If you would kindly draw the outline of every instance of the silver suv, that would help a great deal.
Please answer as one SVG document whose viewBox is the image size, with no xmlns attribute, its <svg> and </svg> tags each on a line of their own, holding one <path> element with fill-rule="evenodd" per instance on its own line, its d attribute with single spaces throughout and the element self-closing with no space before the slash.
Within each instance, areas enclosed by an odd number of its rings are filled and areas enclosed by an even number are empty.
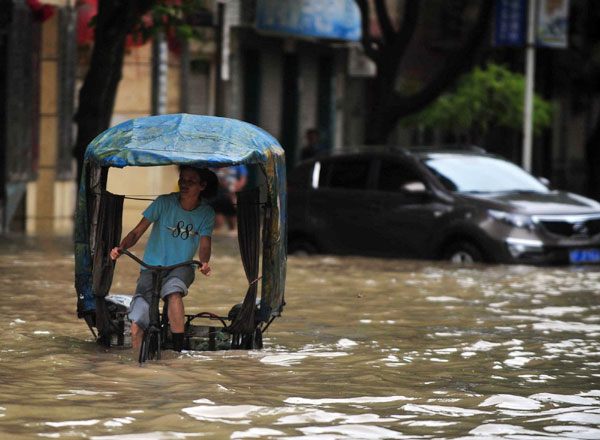
<svg viewBox="0 0 600 440">
<path fill-rule="evenodd" d="M 291 253 L 298 251 L 449 260 L 456 262 L 473 262 L 563 264 L 600 263 L 600 203 L 576 194 L 550 189 L 545 181 L 534 177 L 513 163 L 479 149 L 417 148 L 383 152 L 347 153 L 305 161 L 290 172 L 288 183 L 289 238 L 288 247 Z"/>
</svg>

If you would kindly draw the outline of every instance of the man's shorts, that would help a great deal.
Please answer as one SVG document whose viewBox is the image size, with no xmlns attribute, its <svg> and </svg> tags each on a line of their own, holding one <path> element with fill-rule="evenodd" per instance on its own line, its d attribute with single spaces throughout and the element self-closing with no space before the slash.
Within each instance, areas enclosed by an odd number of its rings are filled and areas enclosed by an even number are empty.
<svg viewBox="0 0 600 440">
<path fill-rule="evenodd" d="M 149 312 L 152 294 L 152 270 L 141 270 L 137 283 L 136 292 L 131 303 L 129 317 L 130 321 L 134 322 L 144 329 L 148 328 L 149 324 Z M 169 294 L 176 293 L 180 293 L 183 298 L 188 294 L 188 288 L 194 280 L 195 276 L 194 266 L 189 265 L 176 268 L 168 272 L 162 281 L 162 287 L 160 291 L 160 297 L 164 300 Z"/>
</svg>

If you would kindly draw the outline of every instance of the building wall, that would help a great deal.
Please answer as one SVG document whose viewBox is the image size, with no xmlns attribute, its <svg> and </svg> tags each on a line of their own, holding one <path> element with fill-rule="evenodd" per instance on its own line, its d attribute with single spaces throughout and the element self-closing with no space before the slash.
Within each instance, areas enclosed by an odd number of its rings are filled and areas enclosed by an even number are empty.
<svg viewBox="0 0 600 440">
<path fill-rule="evenodd" d="M 311 53 L 307 51 L 302 51 L 300 55 L 299 70 L 299 83 L 300 99 L 298 139 L 298 154 L 296 159 L 299 159 L 301 150 L 306 144 L 306 130 L 318 127 L 317 116 L 318 70 L 318 65 L 317 58 Z"/>
<path fill-rule="evenodd" d="M 58 126 L 58 89 L 59 64 L 58 52 L 63 36 L 59 34 L 58 13 L 42 24 L 40 122 L 40 153 L 38 179 L 27 184 L 26 209 L 26 233 L 32 235 L 52 234 L 57 235 L 70 235 L 73 230 L 73 219 L 78 185 L 73 181 L 57 181 Z M 117 93 L 111 127 L 131 118 L 151 115 L 151 43 L 140 47 L 131 48 L 125 57 L 122 77 Z M 152 196 L 176 190 L 175 184 L 178 172 L 177 167 L 157 167 L 153 168 L 130 168 L 127 173 L 109 172 L 109 189 L 117 194 Z M 169 53 L 168 69 L 167 113 L 178 113 L 180 106 L 180 75 L 179 56 Z M 134 226 L 139 220 L 142 211 L 149 202 L 133 200 L 126 200 L 125 205 L 123 223 L 124 231 Z M 84 78 L 79 78 L 80 87 Z"/>
<path fill-rule="evenodd" d="M 278 139 L 281 137 L 281 113 L 283 109 L 281 108 L 282 94 L 282 52 L 274 48 L 268 48 L 261 58 L 262 64 L 261 69 L 262 83 L 260 99 L 260 121 L 259 125 L 265 130 Z"/>
<path fill-rule="evenodd" d="M 40 144 L 39 169 L 37 181 L 27 183 L 25 233 L 40 235 L 57 233 L 66 235 L 72 231 L 72 219 L 75 201 L 75 184 L 71 182 L 60 182 L 56 181 L 57 171 L 59 112 L 58 94 L 59 86 L 59 52 L 60 36 L 58 13 L 42 24 L 41 60 L 40 73 Z"/>
</svg>

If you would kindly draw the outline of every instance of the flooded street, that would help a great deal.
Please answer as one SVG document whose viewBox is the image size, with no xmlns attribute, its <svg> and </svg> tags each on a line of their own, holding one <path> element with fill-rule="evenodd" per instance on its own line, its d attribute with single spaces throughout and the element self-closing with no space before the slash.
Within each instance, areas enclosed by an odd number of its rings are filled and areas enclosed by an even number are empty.
<svg viewBox="0 0 600 440">
<path fill-rule="evenodd" d="M 140 368 L 129 350 L 98 347 L 83 320 L 77 320 L 73 254 L 70 239 L 19 240 L 2 237 L 0 257 L 0 439 L 41 438 L 115 440 L 230 439 L 600 439 L 600 268 L 541 268 L 518 266 L 477 266 L 460 268 L 441 263 L 324 256 L 289 258 L 286 294 L 287 307 L 264 335 L 265 348 L 261 351 L 165 352 L 163 360 Z M 242 300 L 247 286 L 234 238 L 218 234 L 214 240 L 211 278 L 197 277 L 186 300 L 186 313 L 212 312 L 226 315 L 232 305 Z M 132 294 L 139 268 L 124 257 L 118 261 L 112 293 Z"/>
</svg>

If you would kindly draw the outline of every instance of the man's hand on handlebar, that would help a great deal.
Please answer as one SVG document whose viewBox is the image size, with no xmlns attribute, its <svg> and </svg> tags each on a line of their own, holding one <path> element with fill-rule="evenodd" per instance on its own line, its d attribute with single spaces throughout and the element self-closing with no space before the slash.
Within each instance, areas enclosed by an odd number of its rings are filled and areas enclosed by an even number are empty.
<svg viewBox="0 0 600 440">
<path fill-rule="evenodd" d="M 208 263 L 203 261 L 202 266 L 198 266 L 198 270 L 199 270 L 206 276 L 210 276 L 211 272 L 211 269 Z"/>
<path fill-rule="evenodd" d="M 119 255 L 122 255 L 121 249 L 119 247 L 115 247 L 111 250 L 110 255 L 111 259 L 114 260 L 115 260 L 121 256 Z"/>
</svg>

